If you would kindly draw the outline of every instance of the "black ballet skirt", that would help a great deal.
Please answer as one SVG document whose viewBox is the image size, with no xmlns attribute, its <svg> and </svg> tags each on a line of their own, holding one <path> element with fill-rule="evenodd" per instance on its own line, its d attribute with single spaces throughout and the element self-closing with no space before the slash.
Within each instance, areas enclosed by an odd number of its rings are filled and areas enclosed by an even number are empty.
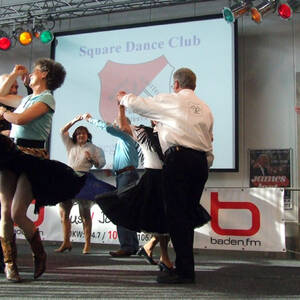
<svg viewBox="0 0 300 300">
<path fill-rule="evenodd" d="M 55 205 L 58 203 L 74 198 L 79 192 L 84 185 L 86 180 L 86 175 L 81 175 L 77 173 L 71 168 L 63 163 L 58 161 L 45 159 L 26 154 L 19 150 L 9 138 L 0 134 L 0 170 L 10 170 L 17 175 L 25 173 L 31 184 L 34 198 L 36 201 L 36 205 L 35 212 L 38 212 L 39 207 L 50 205 Z"/>
<path fill-rule="evenodd" d="M 161 187 L 161 177 L 162 173 L 160 169 L 146 169 L 138 184 L 127 189 L 122 190 L 122 192 L 117 191 L 96 196 L 95 201 L 100 207 L 103 212 L 114 224 L 122 226 L 133 231 L 139 232 L 143 231 L 153 233 L 163 234 L 168 232 L 164 207 L 162 198 Z"/>
<path fill-rule="evenodd" d="M 165 234 L 169 233 L 162 194 L 162 170 L 158 169 L 147 169 L 137 185 L 124 190 L 121 192 L 116 191 L 95 196 L 95 201 L 100 207 L 104 214 L 116 225 L 122 226 L 133 231 L 140 232 L 146 232 L 160 234 Z M 204 225 L 211 220 L 209 213 L 198 203 L 193 211 L 189 212 L 191 227 L 196 228 Z"/>
</svg>

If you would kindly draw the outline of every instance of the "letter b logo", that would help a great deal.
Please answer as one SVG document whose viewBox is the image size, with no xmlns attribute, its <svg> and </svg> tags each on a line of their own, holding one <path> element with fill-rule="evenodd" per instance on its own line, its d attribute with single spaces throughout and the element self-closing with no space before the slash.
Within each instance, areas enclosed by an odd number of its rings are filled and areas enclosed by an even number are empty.
<svg viewBox="0 0 300 300">
<path fill-rule="evenodd" d="M 260 227 L 260 213 L 256 205 L 252 203 L 248 202 L 220 202 L 218 199 L 218 192 L 211 192 L 211 218 L 212 216 L 211 225 L 213 230 L 218 234 L 222 235 L 245 236 L 251 236 L 257 233 Z M 250 229 L 224 229 L 220 227 L 219 222 L 219 209 L 227 209 L 250 210 L 252 217 L 252 225 Z"/>
</svg>

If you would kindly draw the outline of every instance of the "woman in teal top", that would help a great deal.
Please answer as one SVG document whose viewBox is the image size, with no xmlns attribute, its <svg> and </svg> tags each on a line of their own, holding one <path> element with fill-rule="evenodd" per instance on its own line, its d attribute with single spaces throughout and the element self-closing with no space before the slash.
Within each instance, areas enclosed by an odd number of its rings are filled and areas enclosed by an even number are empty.
<svg viewBox="0 0 300 300">
<path fill-rule="evenodd" d="M 33 93 L 23 99 L 17 109 L 13 112 L 8 111 L 4 108 L 0 106 L 0 116 L 12 124 L 12 128 L 10 136 L 21 151 L 38 157 L 49 158 L 45 145 L 50 133 L 52 118 L 55 108 L 55 102 L 51 92 L 62 85 L 66 72 L 62 65 L 50 59 L 42 58 L 35 62 L 33 71 L 29 76 L 29 85 L 32 89 Z M 31 185 L 27 177 L 24 173 L 17 174 L 7 168 L 0 171 L 1 211 L 1 244 L 4 255 L 6 278 L 11 281 L 17 282 L 21 281 L 16 264 L 16 248 L 13 223 L 16 223 L 22 230 L 32 249 L 34 260 L 34 278 L 38 277 L 45 271 L 46 263 L 46 254 L 43 248 L 38 230 L 30 219 L 26 216 L 27 210 L 32 200 Z M 26 76 L 27 71 L 24 66 L 17 66 L 12 73 L 16 70 L 17 76 Z M 18 100 L 9 98 L 12 102 Z M 1 101 L 5 100 L 5 97 L 1 97 Z"/>
</svg>

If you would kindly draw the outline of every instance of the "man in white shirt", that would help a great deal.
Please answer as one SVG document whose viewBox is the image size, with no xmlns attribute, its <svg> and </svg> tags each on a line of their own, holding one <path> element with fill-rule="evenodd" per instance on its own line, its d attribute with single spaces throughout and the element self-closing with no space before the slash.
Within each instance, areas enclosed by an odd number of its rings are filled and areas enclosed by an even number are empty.
<svg viewBox="0 0 300 300">
<path fill-rule="evenodd" d="M 176 271 L 158 277 L 157 282 L 162 283 L 194 283 L 195 279 L 193 250 L 194 228 L 203 225 L 199 208 L 199 203 L 208 175 L 208 160 L 205 156 L 209 156 L 209 161 L 212 162 L 213 118 L 210 108 L 193 93 L 196 87 L 196 76 L 190 69 L 182 68 L 173 73 L 174 83 L 173 87 L 174 93 L 168 94 L 161 94 L 148 98 L 144 98 L 131 94 L 127 94 L 122 91 L 118 93 L 117 97 L 121 104 L 129 108 L 134 112 L 159 123 L 157 129 L 161 146 L 165 156 L 165 160 L 163 168 L 163 183 L 165 191 L 165 206 L 170 235 L 176 254 Z"/>
</svg>

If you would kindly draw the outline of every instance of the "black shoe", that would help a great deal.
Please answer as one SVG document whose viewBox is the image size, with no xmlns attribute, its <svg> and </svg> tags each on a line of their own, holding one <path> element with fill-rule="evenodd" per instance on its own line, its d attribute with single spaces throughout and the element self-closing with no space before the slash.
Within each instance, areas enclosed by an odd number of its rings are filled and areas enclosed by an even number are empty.
<svg viewBox="0 0 300 300">
<path fill-rule="evenodd" d="M 110 251 L 109 254 L 113 257 L 128 257 L 135 254 L 135 253 L 127 251 L 121 249 L 117 251 Z"/>
<path fill-rule="evenodd" d="M 179 276 L 176 272 L 171 272 L 167 273 L 162 273 L 164 274 L 157 277 L 157 281 L 158 283 L 167 284 L 193 284 L 195 283 L 195 279 L 194 278 L 184 277 Z"/>
<path fill-rule="evenodd" d="M 148 255 L 144 248 L 145 247 L 141 247 L 137 252 L 137 255 L 142 256 L 143 256 L 148 263 L 152 265 L 157 265 L 157 264 L 153 259 L 152 257 Z"/>
<path fill-rule="evenodd" d="M 159 269 L 161 272 L 165 272 L 168 273 L 173 272 L 173 268 L 172 267 L 170 268 L 164 263 L 161 261 L 159 261 L 158 264 Z"/>
</svg>

